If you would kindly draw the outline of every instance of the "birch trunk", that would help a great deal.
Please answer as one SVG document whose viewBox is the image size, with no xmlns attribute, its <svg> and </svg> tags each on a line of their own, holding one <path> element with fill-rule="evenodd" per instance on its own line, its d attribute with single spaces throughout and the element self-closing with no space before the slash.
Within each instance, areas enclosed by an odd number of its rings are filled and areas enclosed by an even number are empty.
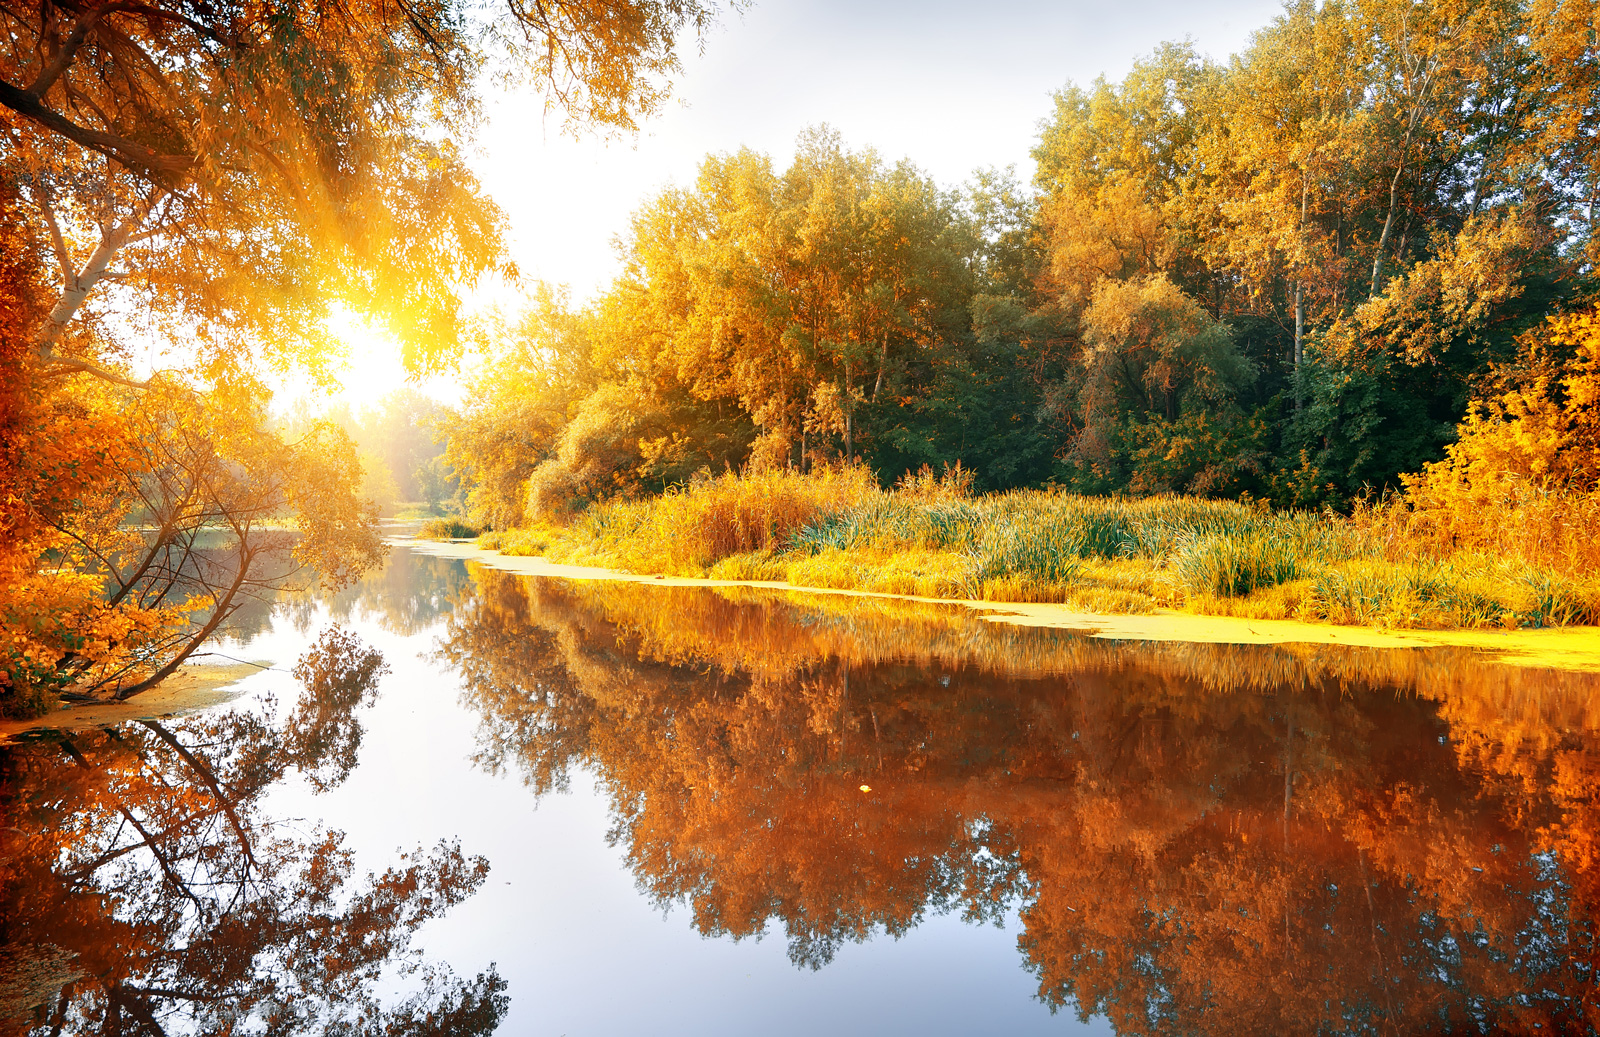
<svg viewBox="0 0 1600 1037">
<path fill-rule="evenodd" d="M 89 293 L 104 277 L 111 261 L 132 235 L 136 220 L 130 219 L 106 232 L 83 268 L 64 285 L 60 296 L 36 339 L 36 349 L 41 356 L 49 357 L 55 345 L 63 336 L 66 328 L 81 308 Z"/>
</svg>

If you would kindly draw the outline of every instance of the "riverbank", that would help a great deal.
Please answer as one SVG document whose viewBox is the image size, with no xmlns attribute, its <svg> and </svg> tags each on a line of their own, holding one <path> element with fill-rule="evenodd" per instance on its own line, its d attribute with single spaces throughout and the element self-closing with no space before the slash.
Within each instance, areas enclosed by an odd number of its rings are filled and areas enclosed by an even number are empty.
<svg viewBox="0 0 1600 1037">
<path fill-rule="evenodd" d="M 1077 610 L 1063 604 L 996 601 L 804 586 L 778 581 L 636 574 L 608 568 L 557 562 L 538 556 L 510 555 L 463 541 L 394 540 L 420 553 L 463 560 L 516 574 L 567 579 L 623 581 L 660 586 L 723 588 L 749 587 L 796 594 L 890 598 L 977 610 L 989 622 L 1071 629 L 1097 638 L 1225 644 L 1326 644 L 1373 648 L 1467 647 L 1482 650 L 1495 661 L 1520 666 L 1600 673 L 1600 627 L 1582 626 L 1536 629 L 1419 630 L 1338 625 L 1297 620 L 1263 619 L 1193 614 L 1165 608 L 1141 613 L 1100 613 Z"/>
<path fill-rule="evenodd" d="M 30 732 L 53 730 L 74 731 L 113 726 L 130 721 L 163 719 L 215 707 L 233 699 L 240 693 L 237 685 L 245 678 L 261 671 L 265 664 L 231 663 L 186 665 L 156 686 L 126 700 L 66 704 L 39 717 L 23 720 L 0 720 L 0 744 L 13 741 Z"/>
<path fill-rule="evenodd" d="M 1538 501 L 1473 508 L 1470 523 L 1454 509 L 1395 500 L 1345 516 L 1326 511 L 1274 511 L 1260 503 L 1173 496 L 1130 498 L 1080 496 L 1050 489 L 973 495 L 967 473 L 921 474 L 885 491 L 863 467 L 846 467 L 803 474 L 782 471 L 704 478 L 654 497 L 593 502 L 573 513 L 478 538 L 479 546 L 515 555 L 642 574 L 780 583 L 810 588 L 875 592 L 928 598 L 1054 604 L 1091 614 L 1184 613 L 1255 620 L 1296 620 L 1371 628 L 1419 629 L 1541 628 L 1600 624 L 1600 562 L 1584 511 L 1549 507 Z"/>
</svg>

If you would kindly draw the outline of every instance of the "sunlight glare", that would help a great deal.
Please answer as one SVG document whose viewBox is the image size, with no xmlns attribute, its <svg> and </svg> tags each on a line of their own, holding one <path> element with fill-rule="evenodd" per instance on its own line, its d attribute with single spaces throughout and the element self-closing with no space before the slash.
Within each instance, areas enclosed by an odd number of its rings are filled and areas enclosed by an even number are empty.
<svg viewBox="0 0 1600 1037">
<path fill-rule="evenodd" d="M 342 355 L 329 364 L 336 385 L 331 389 L 320 385 L 303 373 L 287 379 L 276 395 L 282 408 L 304 403 L 318 412 L 344 405 L 354 412 L 375 406 L 386 396 L 408 386 L 440 402 L 455 405 L 461 398 L 462 386 L 459 376 L 452 374 L 415 378 L 407 372 L 402 361 L 402 346 L 380 322 L 341 301 L 333 304 L 323 326 L 342 346 Z"/>
</svg>

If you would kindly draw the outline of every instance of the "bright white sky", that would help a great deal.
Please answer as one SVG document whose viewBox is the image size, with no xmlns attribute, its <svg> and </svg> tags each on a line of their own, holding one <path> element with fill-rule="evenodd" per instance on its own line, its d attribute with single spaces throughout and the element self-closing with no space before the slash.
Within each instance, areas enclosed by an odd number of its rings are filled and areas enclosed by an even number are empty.
<svg viewBox="0 0 1600 1037">
<path fill-rule="evenodd" d="M 992 0 L 982 5 L 944 0 L 757 0 L 743 14 L 730 14 L 706 37 L 703 56 L 689 48 L 668 109 L 644 125 L 637 140 L 571 139 L 535 95 L 492 97 L 474 165 L 484 186 L 510 217 L 512 254 L 526 278 L 569 285 L 577 302 L 598 295 L 619 269 L 614 246 L 636 208 L 664 186 L 692 183 L 704 155 L 751 146 L 786 166 L 800 130 L 822 122 L 839 130 L 850 148 L 875 147 L 888 162 L 907 157 L 947 187 L 962 182 L 978 167 L 1015 165 L 1023 181 L 1034 173 L 1029 153 L 1054 92 L 1069 81 L 1086 84 L 1103 74 L 1115 82 L 1162 41 L 1191 38 L 1201 52 L 1222 60 L 1282 10 L 1279 0 L 1124 0 L 1119 4 L 1074 0 Z M 406 381 L 392 346 L 348 319 L 340 324 L 353 356 L 344 396 L 355 407 L 367 405 Z M 449 400 L 461 391 L 453 378 L 422 387 Z M 493 300 L 515 309 L 515 298 Z"/>
</svg>

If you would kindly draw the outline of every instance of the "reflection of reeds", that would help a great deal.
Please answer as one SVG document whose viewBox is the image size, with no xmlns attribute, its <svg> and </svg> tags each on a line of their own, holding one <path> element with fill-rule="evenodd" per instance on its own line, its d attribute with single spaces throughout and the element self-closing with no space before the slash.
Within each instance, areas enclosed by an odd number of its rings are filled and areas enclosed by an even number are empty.
<svg viewBox="0 0 1600 1037">
<path fill-rule="evenodd" d="M 818 595 L 752 588 L 682 588 L 609 581 L 532 581 L 487 569 L 473 568 L 480 585 L 508 590 L 519 584 L 537 601 L 537 615 L 605 626 L 604 646 L 627 646 L 627 654 L 643 660 L 774 680 L 793 680 L 823 664 L 840 662 L 855 666 L 911 665 L 920 670 L 976 670 L 1004 680 L 1097 674 L 1112 676 L 1131 702 L 1154 694 L 1163 704 L 1194 708 L 1196 692 L 1224 696 L 1269 694 L 1285 688 L 1324 691 L 1338 698 L 1351 687 L 1386 688 L 1449 704 L 1446 711 L 1467 713 L 1559 740 L 1561 731 L 1600 730 L 1600 677 L 1495 664 L 1482 651 L 1466 648 L 1390 649 L 1311 644 L 1247 645 L 1180 642 L 1125 642 L 1085 636 L 1066 630 L 990 622 L 962 607 L 889 598 Z"/>
<path fill-rule="evenodd" d="M 1147 612 L 1164 605 L 1205 613 L 1428 628 L 1493 625 L 1544 626 L 1600 622 L 1600 580 L 1570 577 L 1530 563 L 1445 553 L 1422 562 L 1395 543 L 1395 528 L 1381 526 L 1367 513 L 1356 522 L 1330 513 L 1277 512 L 1247 503 L 1164 496 L 1140 499 L 1090 498 L 1049 491 L 1017 491 L 972 498 L 960 478 L 909 480 L 893 491 L 882 491 L 864 468 L 844 468 L 810 473 L 770 472 L 702 480 L 655 499 L 596 504 L 567 527 L 506 532 L 484 546 L 637 572 L 787 582 L 801 586 L 1000 601 L 1057 602 L 1100 612 Z"/>
</svg>

